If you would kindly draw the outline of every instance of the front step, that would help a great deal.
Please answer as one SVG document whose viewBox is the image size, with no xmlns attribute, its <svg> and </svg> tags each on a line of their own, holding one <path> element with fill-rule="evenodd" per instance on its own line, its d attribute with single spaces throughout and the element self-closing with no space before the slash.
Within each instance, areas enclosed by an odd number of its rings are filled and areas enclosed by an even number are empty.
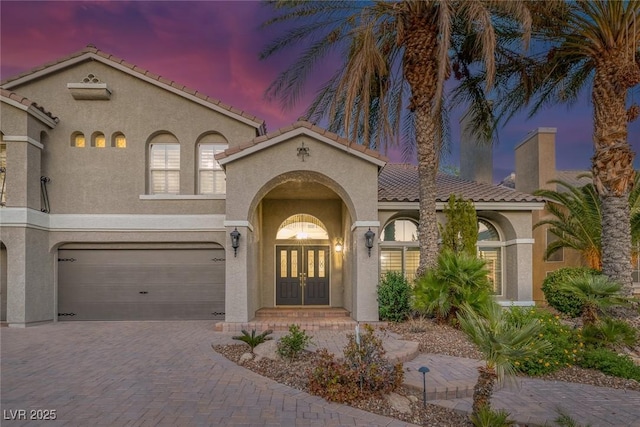
<svg viewBox="0 0 640 427">
<path fill-rule="evenodd" d="M 311 319 L 326 319 L 347 320 L 351 320 L 349 311 L 343 308 L 261 308 L 256 312 L 254 320 L 271 319 L 275 318 L 286 319 L 302 319 L 306 320 Z"/>
<path fill-rule="evenodd" d="M 239 332 L 243 330 L 251 331 L 255 329 L 258 332 L 267 330 L 280 331 L 288 331 L 290 325 L 296 324 L 303 330 L 309 331 L 328 330 L 342 331 L 349 330 L 354 330 L 357 322 L 351 319 L 349 312 L 342 308 L 262 308 L 256 312 L 256 316 L 252 321 L 239 323 L 225 322 L 220 322 L 215 325 L 215 330 L 223 332 Z"/>
</svg>

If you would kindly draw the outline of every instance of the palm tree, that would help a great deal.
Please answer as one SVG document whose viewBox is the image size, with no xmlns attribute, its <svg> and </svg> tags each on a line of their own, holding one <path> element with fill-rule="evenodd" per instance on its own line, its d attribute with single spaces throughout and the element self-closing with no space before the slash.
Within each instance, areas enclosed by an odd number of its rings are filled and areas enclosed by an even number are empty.
<svg viewBox="0 0 640 427">
<path fill-rule="evenodd" d="M 539 337 L 542 326 L 538 319 L 532 319 L 521 325 L 509 320 L 502 307 L 494 302 L 489 302 L 481 311 L 476 311 L 467 305 L 463 305 L 463 309 L 458 315 L 461 328 L 484 356 L 485 365 L 478 368 L 479 376 L 473 392 L 473 413 L 477 414 L 484 407 L 489 407 L 495 384 L 516 374 L 515 360 L 533 355 L 548 348 L 550 344 Z"/>
<path fill-rule="evenodd" d="M 596 190 L 592 183 L 581 186 L 575 186 L 560 180 L 554 180 L 549 182 L 557 185 L 559 190 L 539 190 L 534 193 L 548 200 L 547 209 L 553 217 L 542 220 L 533 226 L 536 227 L 550 225 L 549 230 L 559 238 L 548 244 L 545 253 L 545 259 L 561 248 L 570 248 L 580 252 L 587 265 L 591 268 L 599 270 L 602 268 L 602 247 L 601 242 L 602 226 L 601 228 L 602 214 L 601 202 Z M 640 175 L 636 175 L 632 189 L 629 195 L 631 222 L 631 239 L 635 248 L 640 239 Z"/>
<path fill-rule="evenodd" d="M 553 253 L 562 248 L 570 248 L 580 252 L 589 267 L 595 269 L 601 270 L 601 206 L 599 198 L 592 183 L 581 187 L 575 187 L 563 181 L 555 180 L 549 182 L 556 184 L 563 189 L 557 190 L 538 190 L 535 194 L 543 197 L 550 201 L 547 205 L 547 210 L 554 217 L 545 219 L 535 224 L 534 227 L 549 225 L 549 230 L 559 239 L 549 243 L 545 251 L 545 259 L 549 258 Z"/>
<path fill-rule="evenodd" d="M 594 113 L 594 130 L 593 139 L 595 151 L 592 161 L 593 183 L 601 202 L 602 216 L 602 269 L 604 274 L 622 284 L 625 293 L 630 294 L 632 289 L 630 218 L 628 198 L 634 182 L 633 160 L 635 155 L 627 139 L 627 122 L 637 118 L 638 106 L 633 104 L 627 111 L 627 92 L 640 82 L 640 0 L 609 1 L 605 0 L 578 0 L 564 3 L 564 7 L 553 14 L 546 14 L 539 32 L 533 33 L 541 39 L 542 52 L 523 61 L 514 61 L 514 55 L 505 68 L 520 77 L 517 85 L 498 99 L 500 113 L 508 117 L 525 104 L 532 104 L 531 114 L 550 104 L 565 103 L 574 104 L 586 88 L 590 90 Z"/>
<path fill-rule="evenodd" d="M 593 325 L 597 323 L 599 319 L 599 314 L 608 308 L 618 305 L 624 305 L 629 301 L 620 295 L 622 285 L 612 281 L 604 275 L 585 274 L 573 278 L 560 285 L 560 290 L 576 295 L 583 302 L 581 311 L 581 315 L 584 325 Z"/>
<path fill-rule="evenodd" d="M 413 289 L 413 308 L 418 311 L 430 315 L 435 315 L 440 323 L 451 322 L 456 319 L 456 315 L 463 303 L 472 308 L 482 307 L 491 301 L 491 284 L 489 280 L 485 261 L 464 252 L 457 253 L 447 250 L 439 254 L 436 267 L 429 270 L 415 282 Z"/>
<path fill-rule="evenodd" d="M 527 34 L 532 20 L 523 1 L 499 1 L 421 0 L 354 2 L 348 1 L 323 1 L 317 2 L 277 0 L 270 2 L 281 14 L 267 21 L 264 25 L 283 24 L 290 28 L 266 47 L 260 57 L 266 58 L 302 43 L 308 43 L 296 61 L 276 78 L 266 92 L 269 97 L 280 99 L 285 107 L 290 107 L 298 101 L 305 82 L 322 59 L 337 50 L 341 62 L 339 68 L 321 89 L 307 111 L 310 121 L 328 118 L 329 128 L 377 149 L 382 149 L 386 141 L 397 139 L 404 128 L 405 147 L 416 146 L 420 182 L 419 231 L 420 252 L 419 275 L 436 263 L 438 231 L 436 217 L 436 176 L 444 135 L 442 115 L 444 84 L 452 72 L 461 79 L 472 64 L 480 64 L 489 77 L 485 87 L 491 87 L 495 63 L 494 54 L 498 41 L 494 26 L 519 21 Z M 474 96 L 472 104 L 472 115 L 475 123 L 490 116 L 490 106 L 482 96 Z M 480 130 L 488 139 L 494 127 L 488 125 Z M 496 11 L 501 11 L 501 19 L 494 20 Z"/>
</svg>

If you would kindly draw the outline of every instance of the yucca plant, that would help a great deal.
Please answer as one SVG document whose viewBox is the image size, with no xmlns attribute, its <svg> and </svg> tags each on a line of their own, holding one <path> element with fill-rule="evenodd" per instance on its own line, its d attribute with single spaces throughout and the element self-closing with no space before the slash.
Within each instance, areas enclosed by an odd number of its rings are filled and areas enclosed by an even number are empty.
<svg viewBox="0 0 640 427">
<path fill-rule="evenodd" d="M 478 417 L 482 408 L 490 408 L 490 403 L 495 384 L 504 381 L 505 378 L 514 376 L 516 372 L 515 360 L 531 356 L 549 347 L 549 343 L 539 337 L 542 325 L 536 318 L 523 323 L 512 322 L 499 305 L 494 302 L 490 302 L 476 311 L 467 304 L 463 304 L 458 316 L 461 328 L 472 342 L 477 345 L 485 360 L 485 365 L 478 368 L 479 376 L 473 392 L 473 415 Z"/>
</svg>

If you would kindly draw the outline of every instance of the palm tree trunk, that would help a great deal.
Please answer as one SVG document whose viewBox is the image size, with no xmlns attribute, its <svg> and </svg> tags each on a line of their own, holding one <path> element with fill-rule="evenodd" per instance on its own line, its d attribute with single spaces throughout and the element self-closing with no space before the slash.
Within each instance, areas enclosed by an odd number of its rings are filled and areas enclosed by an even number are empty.
<svg viewBox="0 0 640 427">
<path fill-rule="evenodd" d="M 414 113 L 416 141 L 418 160 L 419 190 L 419 215 L 418 236 L 420 248 L 420 259 L 416 275 L 421 276 L 428 269 L 436 265 L 438 250 L 438 232 L 436 216 L 436 180 L 440 149 L 439 118 L 434 110 L 434 104 L 437 85 L 437 68 L 438 28 L 427 20 L 427 16 L 415 15 L 405 16 L 406 36 L 404 41 L 405 51 L 403 58 L 403 69 L 405 77 L 411 88 L 411 98 L 409 107 Z"/>
<path fill-rule="evenodd" d="M 592 97 L 594 108 L 594 136 L 595 154 L 592 160 L 592 165 L 594 184 L 601 200 L 602 206 L 602 271 L 609 278 L 623 285 L 623 292 L 630 295 L 632 290 L 631 239 L 629 196 L 634 180 L 633 160 L 635 155 L 627 141 L 627 126 L 626 101 L 627 85 L 623 83 L 625 62 L 621 54 L 614 53 L 597 62 Z"/>
<path fill-rule="evenodd" d="M 488 367 L 478 367 L 479 375 L 478 380 L 474 388 L 472 409 L 474 414 L 476 414 L 480 411 L 482 407 L 486 407 L 490 406 L 492 394 L 497 376 L 494 370 Z"/>
</svg>

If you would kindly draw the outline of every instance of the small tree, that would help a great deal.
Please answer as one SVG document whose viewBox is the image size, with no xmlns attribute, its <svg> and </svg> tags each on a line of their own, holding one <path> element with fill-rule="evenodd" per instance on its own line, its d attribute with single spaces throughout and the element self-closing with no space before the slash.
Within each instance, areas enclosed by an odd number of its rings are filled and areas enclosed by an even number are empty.
<svg viewBox="0 0 640 427">
<path fill-rule="evenodd" d="M 466 253 L 471 256 L 475 256 L 477 252 L 476 246 L 478 233 L 478 225 L 475 207 L 471 201 L 456 197 L 455 195 L 451 194 L 447 204 L 443 210 L 447 220 L 444 226 L 438 224 L 442 241 L 442 246 L 441 250 L 449 250 L 455 253 Z"/>
<path fill-rule="evenodd" d="M 479 375 L 473 394 L 473 415 L 478 416 L 482 408 L 490 408 L 490 402 L 496 382 L 502 382 L 505 377 L 512 376 L 516 374 L 515 360 L 530 356 L 549 347 L 549 343 L 539 337 L 542 326 L 536 318 L 521 324 L 511 321 L 498 304 L 491 302 L 478 311 L 465 304 L 458 316 L 461 328 L 473 343 L 477 345 L 485 360 L 485 366 L 478 367 Z"/>
</svg>

